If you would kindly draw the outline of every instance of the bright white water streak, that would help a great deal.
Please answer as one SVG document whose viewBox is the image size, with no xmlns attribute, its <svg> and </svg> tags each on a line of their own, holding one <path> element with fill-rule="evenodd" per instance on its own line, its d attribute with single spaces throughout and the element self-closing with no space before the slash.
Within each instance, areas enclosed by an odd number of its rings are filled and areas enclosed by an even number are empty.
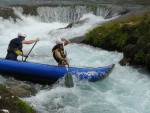
<svg viewBox="0 0 150 113">
<path fill-rule="evenodd" d="M 118 64 L 119 61 L 122 57 L 122 53 L 105 51 L 98 48 L 94 48 L 90 46 L 80 44 L 76 44 L 70 43 L 66 48 L 68 55 L 69 62 L 71 66 L 77 66 L 97 67 L 109 65 L 115 63 L 116 65 L 111 75 L 102 81 L 92 83 L 87 81 L 75 81 L 75 87 L 71 88 L 66 88 L 63 83 L 62 79 L 59 84 L 55 84 L 52 88 L 48 87 L 45 89 L 41 90 L 40 89 L 36 95 L 28 98 L 21 98 L 24 100 L 40 113 L 150 113 L 150 87 L 150 79 L 147 74 L 142 74 L 136 69 L 134 69 L 128 66 L 123 67 Z M 76 26 L 72 28 L 68 29 L 54 30 L 55 29 L 62 28 L 68 25 L 68 23 L 56 23 L 58 22 L 50 23 L 44 23 L 37 20 L 39 19 L 29 16 L 25 16 L 20 14 L 20 18 L 22 18 L 22 21 L 18 20 L 15 24 L 12 20 L 6 20 L 0 19 L 0 56 L 5 58 L 8 43 L 11 39 L 16 37 L 19 31 L 24 31 L 28 35 L 27 39 L 32 39 L 37 37 L 41 37 L 41 41 L 37 43 L 31 54 L 27 60 L 29 61 L 56 65 L 56 63 L 53 59 L 51 50 L 54 45 L 54 40 L 57 38 L 65 37 L 69 39 L 82 35 L 86 33 L 91 29 L 98 23 L 101 23 L 107 21 L 100 17 L 95 17 L 94 15 L 90 14 L 85 15 L 81 20 L 85 18 L 89 18 L 88 19 L 85 24 Z M 24 46 L 24 52 L 27 53 L 33 45 Z M 0 75 L 0 83 L 4 83 L 6 79 Z"/>
</svg>

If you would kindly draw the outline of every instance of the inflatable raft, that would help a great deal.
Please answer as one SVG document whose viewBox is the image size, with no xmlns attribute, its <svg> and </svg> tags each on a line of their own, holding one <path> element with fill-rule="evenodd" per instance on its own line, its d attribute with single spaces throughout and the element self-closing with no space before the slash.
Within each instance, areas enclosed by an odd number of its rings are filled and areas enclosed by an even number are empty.
<svg viewBox="0 0 150 113">
<path fill-rule="evenodd" d="M 6 76 L 12 76 L 19 79 L 24 80 L 28 80 L 33 82 L 48 83 L 53 83 L 57 81 L 60 78 L 64 77 L 64 76 L 66 73 L 67 72 L 66 67 L 60 66 L 49 65 L 37 63 L 29 62 L 14 61 L 10 60 L 0 59 L 0 74 Z M 68 68 L 68 72 L 73 76 L 77 77 L 77 79 L 82 80 L 96 81 L 102 79 L 103 79 L 108 76 L 110 72 L 111 72 L 115 65 L 113 63 L 112 65 L 103 67 L 92 68 L 88 67 L 79 68 L 75 67 L 70 67 Z"/>
</svg>

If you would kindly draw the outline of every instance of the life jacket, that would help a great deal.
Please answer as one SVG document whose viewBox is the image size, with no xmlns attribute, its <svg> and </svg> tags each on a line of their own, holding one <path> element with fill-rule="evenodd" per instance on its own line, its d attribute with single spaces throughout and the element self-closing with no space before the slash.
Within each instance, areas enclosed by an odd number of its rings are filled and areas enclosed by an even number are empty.
<svg viewBox="0 0 150 113">
<path fill-rule="evenodd" d="M 12 39 L 9 44 L 7 51 L 9 53 L 13 53 L 17 55 L 17 56 L 20 55 L 21 51 L 22 53 L 23 44 L 21 43 L 22 41 L 22 39 L 18 38 L 14 38 L 16 39 Z"/>
<path fill-rule="evenodd" d="M 58 46 L 58 45 L 55 45 L 52 50 L 53 53 L 53 56 L 56 61 L 58 64 L 63 64 L 63 63 L 66 63 L 64 61 L 62 61 L 55 56 L 55 51 L 59 51 L 61 55 L 62 58 L 66 58 L 66 56 L 67 54 L 65 50 L 65 53 L 64 53 L 64 49 L 60 49 Z M 66 53 L 66 54 L 65 54 Z"/>
</svg>

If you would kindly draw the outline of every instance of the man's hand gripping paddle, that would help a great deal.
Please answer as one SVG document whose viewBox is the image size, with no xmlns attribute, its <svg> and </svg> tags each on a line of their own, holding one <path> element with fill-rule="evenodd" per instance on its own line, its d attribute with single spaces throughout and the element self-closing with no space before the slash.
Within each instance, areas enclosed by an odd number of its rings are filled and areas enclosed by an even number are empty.
<svg viewBox="0 0 150 113">
<path fill-rule="evenodd" d="M 74 87 L 73 79 L 71 73 L 68 72 L 68 65 L 65 65 L 67 73 L 66 71 L 66 73 L 64 77 L 65 81 L 64 84 L 65 82 L 65 86 L 69 88 Z M 63 41 L 64 54 L 66 54 L 64 44 L 64 42 Z"/>
<path fill-rule="evenodd" d="M 28 54 L 24 61 L 25 63 L 28 57 L 35 45 L 36 45 L 37 41 L 36 41 L 31 49 Z"/>
</svg>

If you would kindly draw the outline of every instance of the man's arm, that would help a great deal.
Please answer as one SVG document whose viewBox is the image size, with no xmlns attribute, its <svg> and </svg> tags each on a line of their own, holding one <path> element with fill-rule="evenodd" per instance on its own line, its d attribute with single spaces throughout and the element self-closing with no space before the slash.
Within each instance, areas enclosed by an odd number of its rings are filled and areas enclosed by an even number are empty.
<svg viewBox="0 0 150 113">
<path fill-rule="evenodd" d="M 23 39 L 22 44 L 31 44 L 35 42 L 40 40 L 41 39 L 37 38 L 33 40 L 30 40 L 26 41 L 28 40 L 24 40 Z"/>
<path fill-rule="evenodd" d="M 60 39 L 63 41 L 64 41 L 64 46 L 65 46 L 70 43 L 70 41 L 64 38 Z"/>
</svg>

